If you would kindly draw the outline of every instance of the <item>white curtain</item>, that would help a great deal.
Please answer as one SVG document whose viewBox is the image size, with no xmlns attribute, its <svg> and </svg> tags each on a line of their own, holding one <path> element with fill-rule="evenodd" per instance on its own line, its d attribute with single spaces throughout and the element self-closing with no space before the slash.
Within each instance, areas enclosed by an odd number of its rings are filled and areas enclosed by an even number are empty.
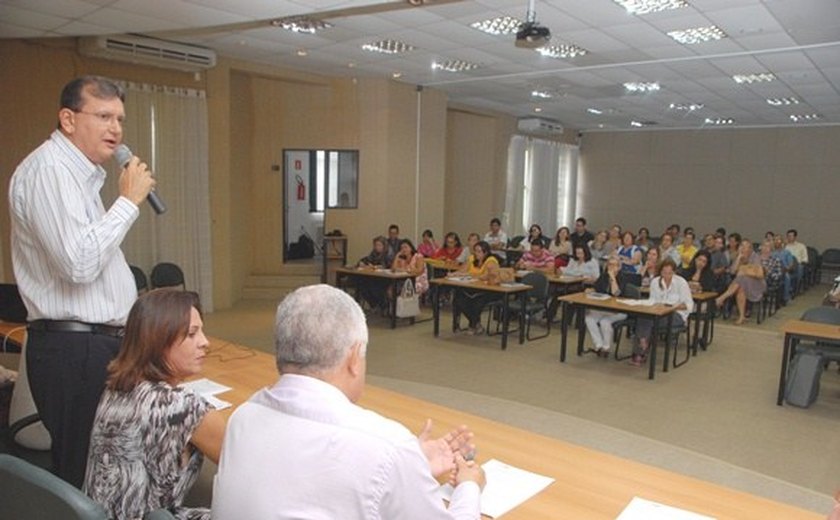
<svg viewBox="0 0 840 520">
<path fill-rule="evenodd" d="M 122 248 L 129 263 L 138 266 L 149 276 L 154 265 L 160 262 L 176 263 L 184 272 L 187 289 L 199 292 L 204 311 L 213 310 L 211 234 L 210 229 L 207 104 L 204 91 L 142 84 L 126 83 L 126 123 L 124 127 L 124 141 L 134 153 L 149 165 L 157 181 L 156 191 L 167 206 L 167 211 L 158 217 L 147 205 L 141 208 L 141 214 L 124 241 Z M 106 205 L 118 195 L 118 168 L 114 165 L 102 193 Z"/>
<path fill-rule="evenodd" d="M 527 231 L 531 224 L 540 224 L 545 235 L 552 236 L 558 227 L 570 224 L 574 216 L 576 196 L 578 146 L 518 135 L 511 137 L 508 153 L 507 188 L 505 212 L 507 231 L 510 236 L 527 235 Z"/>
</svg>

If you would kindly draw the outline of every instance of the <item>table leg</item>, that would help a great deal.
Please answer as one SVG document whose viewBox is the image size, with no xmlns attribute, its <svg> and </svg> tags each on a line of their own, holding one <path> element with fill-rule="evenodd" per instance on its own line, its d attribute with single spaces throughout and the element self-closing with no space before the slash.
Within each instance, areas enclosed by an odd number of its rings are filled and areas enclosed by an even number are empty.
<svg viewBox="0 0 840 520">
<path fill-rule="evenodd" d="M 506 293 L 503 297 L 502 320 L 502 330 L 501 347 L 504 351 L 507 347 L 507 339 L 509 328 L 509 303 L 508 296 Z"/>
<path fill-rule="evenodd" d="M 700 341 L 700 326 L 701 316 L 703 316 L 703 320 L 705 324 L 705 315 L 698 311 L 695 316 L 694 338 L 691 345 L 693 353 L 693 356 L 697 356 L 698 350 L 698 345 Z"/>
<path fill-rule="evenodd" d="M 567 345 L 567 335 L 568 331 L 567 318 L 567 314 L 569 305 L 566 301 L 561 301 L 560 306 L 562 307 L 561 318 L 561 335 L 560 358 L 560 363 L 565 362 L 566 357 Z"/>
<path fill-rule="evenodd" d="M 392 283 L 393 290 L 390 304 L 391 322 L 391 329 L 395 329 L 397 320 L 396 313 L 396 300 L 400 290 L 400 280 L 395 279 Z"/>
<path fill-rule="evenodd" d="M 578 336 L 577 355 L 582 357 L 584 348 L 584 342 L 586 334 L 584 317 L 586 312 L 586 306 L 581 305 L 577 307 L 576 314 L 577 326 L 578 332 Z"/>
<path fill-rule="evenodd" d="M 785 387 L 790 354 L 792 349 L 792 335 L 786 332 L 784 340 L 784 345 L 780 376 L 777 400 L 777 405 L 782 406 L 783 404 Z"/>
<path fill-rule="evenodd" d="M 439 337 L 439 329 L 440 315 L 439 300 L 440 286 L 436 284 L 432 284 L 432 296 L 433 318 L 433 332 L 435 337 Z"/>
<path fill-rule="evenodd" d="M 653 380 L 655 376 L 657 349 L 658 328 L 659 318 L 658 316 L 654 316 L 653 321 L 653 332 L 650 339 L 649 352 L 650 357 L 649 360 L 649 372 L 648 376 L 649 380 Z"/>
<path fill-rule="evenodd" d="M 519 345 L 524 344 L 525 338 L 525 310 L 527 302 L 527 291 L 521 291 L 520 300 L 522 312 L 519 313 Z"/>
<path fill-rule="evenodd" d="M 670 343 L 672 327 L 673 317 L 673 312 L 668 314 L 666 325 L 665 346 L 664 360 L 663 367 L 663 372 L 668 372 L 669 370 L 670 351 L 671 343 Z M 675 348 L 674 356 L 676 357 L 677 353 Z"/>
</svg>

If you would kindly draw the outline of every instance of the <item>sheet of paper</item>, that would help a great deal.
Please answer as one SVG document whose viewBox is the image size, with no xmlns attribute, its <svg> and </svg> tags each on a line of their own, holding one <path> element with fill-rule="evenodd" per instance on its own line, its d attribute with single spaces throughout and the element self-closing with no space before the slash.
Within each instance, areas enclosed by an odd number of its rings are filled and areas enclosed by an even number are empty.
<svg viewBox="0 0 840 520">
<path fill-rule="evenodd" d="M 217 410 L 223 410 L 232 406 L 230 402 L 225 401 L 218 398 L 213 395 L 206 395 L 201 395 L 211 406 Z"/>
<path fill-rule="evenodd" d="M 195 393 L 206 397 L 215 395 L 229 391 L 231 388 L 218 383 L 206 378 L 202 378 L 197 380 L 183 383 L 179 386 L 190 389 Z"/>
<path fill-rule="evenodd" d="M 521 504 L 544 489 L 554 481 L 554 479 L 508 465 L 495 459 L 491 459 L 482 465 L 486 476 L 486 484 L 481 496 L 481 513 L 496 519 Z M 455 489 L 447 483 L 439 489 L 442 498 L 449 500 Z"/>
<path fill-rule="evenodd" d="M 590 299 L 599 300 L 606 300 L 610 298 L 609 294 L 600 293 L 596 292 L 592 292 L 590 293 L 586 293 L 586 297 Z"/>
<path fill-rule="evenodd" d="M 715 520 L 714 518 L 644 499 L 635 496 L 615 520 Z"/>
<path fill-rule="evenodd" d="M 648 299 L 628 299 L 616 299 L 617 302 L 631 306 L 652 306 L 656 304 Z"/>
<path fill-rule="evenodd" d="M 514 282 L 504 282 L 506 283 L 501 283 L 500 286 L 505 287 L 522 287 L 526 285 L 524 283 Z"/>
</svg>

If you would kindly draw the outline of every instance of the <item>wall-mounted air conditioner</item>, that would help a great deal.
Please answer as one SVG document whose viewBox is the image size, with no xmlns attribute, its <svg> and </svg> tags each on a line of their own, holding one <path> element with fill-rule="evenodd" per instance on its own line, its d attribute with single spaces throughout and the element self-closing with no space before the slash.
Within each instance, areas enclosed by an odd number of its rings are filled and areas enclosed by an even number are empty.
<svg viewBox="0 0 840 520">
<path fill-rule="evenodd" d="M 79 37 L 79 51 L 82 55 L 127 62 L 145 64 L 159 67 L 170 68 L 193 72 L 209 69 L 216 65 L 216 54 L 213 50 L 202 47 L 177 43 L 138 35 L 118 35 L 114 36 Z"/>
<path fill-rule="evenodd" d="M 563 134 L 563 126 L 559 122 L 547 119 L 531 117 L 529 118 L 520 118 L 518 121 L 518 130 L 523 133 L 547 136 L 558 136 Z"/>
</svg>

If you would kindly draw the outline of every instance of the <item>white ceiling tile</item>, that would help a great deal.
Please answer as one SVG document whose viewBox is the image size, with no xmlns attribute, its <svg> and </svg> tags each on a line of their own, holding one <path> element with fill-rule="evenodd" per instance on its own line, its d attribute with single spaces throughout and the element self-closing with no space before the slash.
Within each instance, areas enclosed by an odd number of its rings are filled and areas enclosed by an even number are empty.
<svg viewBox="0 0 840 520">
<path fill-rule="evenodd" d="M 593 53 L 609 51 L 623 50 L 628 47 L 625 43 L 609 36 L 599 29 L 587 29 L 585 30 L 568 32 L 562 36 L 569 41 L 571 41 Z"/>
<path fill-rule="evenodd" d="M 646 24 L 633 23 L 635 24 L 628 24 L 603 27 L 602 31 L 615 39 L 624 42 L 628 46 L 636 48 L 665 46 L 674 41 L 662 31 Z"/>
<path fill-rule="evenodd" d="M 724 9 L 707 11 L 706 16 L 716 25 L 733 37 L 737 37 L 767 33 L 775 33 L 784 32 L 784 29 L 763 3 Z"/>
<path fill-rule="evenodd" d="M 154 12 L 155 18 L 164 19 L 183 27 L 206 26 L 220 25 L 230 23 L 248 21 L 249 18 L 233 14 L 226 11 L 200 6 L 179 1 L 167 0 L 118 0 L 112 7 L 128 12 L 142 15 Z"/>
<path fill-rule="evenodd" d="M 39 29 L 44 31 L 48 31 L 64 25 L 69 21 L 66 17 L 56 16 L 47 12 L 41 12 L 9 5 L 0 4 L 0 18 L 7 26 L 20 26 L 27 29 Z M 6 35 L 0 33 L 0 37 L 9 37 Z"/>
<path fill-rule="evenodd" d="M 155 13 L 150 11 L 145 14 L 138 14 L 114 8 L 115 9 L 104 9 L 96 11 L 87 16 L 85 21 L 95 25 L 104 25 L 114 28 L 115 32 L 124 33 L 135 32 L 146 33 L 156 31 L 179 29 L 185 26 L 183 23 L 157 17 Z"/>
<path fill-rule="evenodd" d="M 185 2 L 227 11 L 228 12 L 256 19 L 261 19 L 281 17 L 308 13 L 313 9 L 303 7 L 290 1 L 283 0 L 185 0 Z"/>
<path fill-rule="evenodd" d="M 0 21 L 0 37 L 5 38 L 22 38 L 39 37 L 44 36 L 45 32 L 41 29 L 35 29 L 29 28 L 19 25 L 6 24 L 5 21 Z"/>
<path fill-rule="evenodd" d="M 97 25 L 89 23 L 85 21 L 72 21 L 60 27 L 55 29 L 54 33 L 63 36 L 92 36 L 108 34 L 113 32 L 112 28 L 102 25 Z"/>
<path fill-rule="evenodd" d="M 58 17 L 73 19 L 82 17 L 95 10 L 99 9 L 99 6 L 80 0 L 4 0 L 0 6 L 0 13 L 5 21 L 5 15 L 2 9 L 3 4 L 33 11 L 51 14 Z"/>
</svg>

